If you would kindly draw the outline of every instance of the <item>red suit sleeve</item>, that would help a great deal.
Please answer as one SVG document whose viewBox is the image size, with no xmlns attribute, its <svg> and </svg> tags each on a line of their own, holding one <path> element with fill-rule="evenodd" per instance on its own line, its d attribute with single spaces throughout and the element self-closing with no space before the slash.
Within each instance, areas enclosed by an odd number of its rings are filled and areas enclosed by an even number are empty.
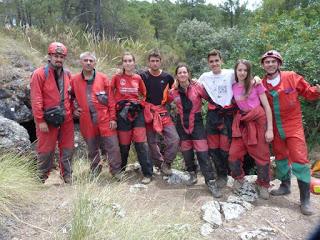
<svg viewBox="0 0 320 240">
<path fill-rule="evenodd" d="M 114 96 L 114 92 L 112 86 L 112 81 L 111 81 L 107 78 L 106 77 L 105 86 L 105 91 L 108 95 L 108 108 L 110 115 L 110 120 L 116 120 L 116 110 L 115 106 L 116 104 Z"/>
<path fill-rule="evenodd" d="M 320 94 L 317 90 L 315 86 L 312 87 L 303 77 L 296 73 L 292 73 L 294 74 L 293 76 L 297 82 L 296 89 L 298 91 L 299 95 L 304 97 L 305 99 L 310 101 L 319 99 L 320 98 Z"/>
<path fill-rule="evenodd" d="M 203 85 L 201 84 L 197 84 L 198 87 L 197 88 L 199 93 L 201 97 L 202 98 L 208 101 L 209 101 L 209 96 L 206 91 Z"/>
<path fill-rule="evenodd" d="M 44 109 L 43 108 L 43 99 L 42 90 L 45 79 L 44 73 L 42 77 L 41 74 L 41 69 L 37 69 L 32 75 L 30 85 L 31 104 L 32 108 L 33 115 L 35 120 L 37 124 L 44 122 L 45 122 L 43 114 Z"/>
</svg>

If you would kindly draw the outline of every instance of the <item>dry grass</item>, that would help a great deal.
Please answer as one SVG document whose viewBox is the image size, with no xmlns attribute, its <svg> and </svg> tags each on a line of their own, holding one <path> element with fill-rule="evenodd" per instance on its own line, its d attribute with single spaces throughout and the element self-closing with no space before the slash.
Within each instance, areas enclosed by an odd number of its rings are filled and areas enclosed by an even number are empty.
<svg viewBox="0 0 320 240">
<path fill-rule="evenodd" d="M 194 220 L 194 213 L 184 211 L 180 203 L 173 203 L 169 198 L 167 202 L 156 202 L 154 198 L 143 192 L 134 194 L 129 192 L 129 186 L 125 183 L 112 181 L 110 176 L 103 176 L 100 179 L 92 181 L 88 176 L 88 163 L 83 158 L 75 163 L 74 167 L 75 185 L 74 185 L 77 195 L 73 203 L 72 210 L 71 225 L 68 232 L 68 239 L 85 239 L 126 240 L 124 239 L 136 240 L 153 239 L 151 240 L 174 239 L 199 239 L 198 229 L 199 227 Z"/>
<path fill-rule="evenodd" d="M 29 157 L 25 156 L 17 155 L 9 153 L 10 154 L 6 154 L 0 155 L 0 215 L 8 216 L 17 211 L 28 204 L 33 202 L 32 198 L 35 192 L 36 192 L 40 189 L 40 185 L 36 175 L 36 169 L 35 165 Z"/>
</svg>

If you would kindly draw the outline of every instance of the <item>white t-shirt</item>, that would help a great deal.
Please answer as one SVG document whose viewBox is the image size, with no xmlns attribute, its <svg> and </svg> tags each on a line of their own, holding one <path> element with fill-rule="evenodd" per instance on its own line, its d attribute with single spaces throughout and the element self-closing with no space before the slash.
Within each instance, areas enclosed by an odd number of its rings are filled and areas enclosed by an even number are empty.
<svg viewBox="0 0 320 240">
<path fill-rule="evenodd" d="M 231 104 L 231 102 L 233 95 L 232 86 L 235 82 L 234 74 L 234 70 L 230 69 L 222 69 L 220 74 L 214 74 L 212 71 L 203 73 L 199 78 L 199 82 L 203 85 L 211 99 L 217 104 L 223 107 Z"/>
<path fill-rule="evenodd" d="M 271 84 L 273 87 L 277 86 L 280 82 L 280 74 L 279 74 L 273 79 L 267 79 L 267 83 Z"/>
</svg>

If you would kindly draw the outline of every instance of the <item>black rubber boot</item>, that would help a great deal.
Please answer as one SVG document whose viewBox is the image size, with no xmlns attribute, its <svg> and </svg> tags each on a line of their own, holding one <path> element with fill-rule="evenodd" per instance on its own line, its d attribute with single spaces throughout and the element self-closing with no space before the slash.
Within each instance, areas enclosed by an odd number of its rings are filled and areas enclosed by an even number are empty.
<svg viewBox="0 0 320 240">
<path fill-rule="evenodd" d="M 130 147 L 130 145 L 125 145 L 119 144 L 120 148 L 121 158 L 121 171 L 125 171 L 127 164 Z"/>
<path fill-rule="evenodd" d="M 209 191 L 212 193 L 213 197 L 218 198 L 222 197 L 222 193 L 221 193 L 220 189 L 213 180 L 210 180 L 207 184 Z"/>
<path fill-rule="evenodd" d="M 196 154 L 198 162 L 200 166 L 200 169 L 205 179 L 206 184 L 207 183 L 211 180 L 214 180 L 214 173 L 211 161 L 210 162 L 209 156 L 207 151 L 202 152 L 198 152 L 197 150 Z"/>
<path fill-rule="evenodd" d="M 64 175 L 62 176 L 65 183 L 70 184 L 72 183 L 72 163 L 73 149 L 62 149 L 61 159 L 61 163 L 63 168 L 62 174 Z"/>
<path fill-rule="evenodd" d="M 141 142 L 143 143 L 135 143 L 135 148 L 137 153 L 137 157 L 144 177 L 148 177 L 148 178 L 152 177 L 153 173 L 153 167 L 152 162 L 150 158 L 148 146 L 146 142 Z"/>
<path fill-rule="evenodd" d="M 197 182 L 197 173 L 194 171 L 190 172 L 189 171 L 189 175 L 190 177 L 186 183 L 187 186 L 191 186 L 196 184 Z"/>
<path fill-rule="evenodd" d="M 291 180 L 290 178 L 286 180 L 284 180 L 282 181 L 278 189 L 271 190 L 270 193 L 271 195 L 276 196 L 287 195 L 291 193 Z"/>
<path fill-rule="evenodd" d="M 194 153 L 193 149 L 189 149 L 191 150 L 183 151 L 181 152 L 183 156 L 184 161 L 186 169 L 186 171 L 191 172 L 196 172 L 197 168 L 196 163 L 195 165 Z"/>
<path fill-rule="evenodd" d="M 307 183 L 300 180 L 298 180 L 298 184 L 300 192 L 300 200 L 301 204 L 300 209 L 302 214 L 307 215 L 312 215 L 313 213 L 310 203 L 310 183 Z"/>
<path fill-rule="evenodd" d="M 220 149 L 213 149 L 215 150 L 210 150 L 210 154 L 212 157 L 215 167 L 217 174 L 217 178 L 216 183 L 217 187 L 222 188 L 223 188 L 227 185 L 228 167 L 228 153 Z"/>
</svg>

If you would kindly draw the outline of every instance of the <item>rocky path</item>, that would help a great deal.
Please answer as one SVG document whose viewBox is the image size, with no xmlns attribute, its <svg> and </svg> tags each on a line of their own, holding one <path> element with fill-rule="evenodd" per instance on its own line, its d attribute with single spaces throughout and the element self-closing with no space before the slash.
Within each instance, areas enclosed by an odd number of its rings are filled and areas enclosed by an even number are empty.
<svg viewBox="0 0 320 240">
<path fill-rule="evenodd" d="M 141 188 L 138 182 L 138 176 L 134 173 L 131 178 L 120 185 L 128 194 L 133 203 L 148 201 L 151 205 L 160 207 L 160 211 L 170 211 L 174 216 L 175 210 L 189 212 L 199 232 L 198 239 L 273 239 L 277 240 L 296 239 L 305 239 L 316 225 L 319 224 L 320 211 L 316 211 L 320 208 L 319 196 L 312 195 L 312 205 L 317 213 L 311 217 L 307 217 L 300 214 L 298 202 L 299 196 L 297 185 L 294 179 L 292 193 L 284 197 L 273 197 L 268 201 L 258 199 L 252 202 L 245 202 L 233 194 L 230 187 L 225 188 L 223 199 L 214 199 L 207 190 L 202 179 L 195 186 L 187 187 L 182 184 L 168 184 L 159 174 L 151 184 Z M 51 177 L 40 193 L 36 196 L 37 204 L 22 212 L 16 214 L 21 221 L 7 218 L 2 224 L 0 231 L 0 239 L 24 240 L 45 239 L 66 239 L 72 208 L 72 202 L 75 197 L 75 186 L 67 186 L 62 184 L 56 172 Z M 216 220 L 219 213 L 221 220 Z M 210 212 L 216 213 L 210 216 Z M 207 207 L 209 212 L 205 213 Z M 276 180 L 273 184 L 277 184 Z"/>
</svg>

